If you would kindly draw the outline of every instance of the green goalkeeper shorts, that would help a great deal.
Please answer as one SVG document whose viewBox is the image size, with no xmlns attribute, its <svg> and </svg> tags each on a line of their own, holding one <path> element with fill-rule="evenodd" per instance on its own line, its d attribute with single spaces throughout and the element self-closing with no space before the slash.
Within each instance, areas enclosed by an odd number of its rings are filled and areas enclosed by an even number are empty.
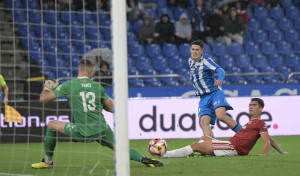
<svg viewBox="0 0 300 176">
<path fill-rule="evenodd" d="M 66 123 L 64 130 L 67 136 L 71 137 L 72 141 L 76 142 L 80 142 L 87 143 L 96 141 L 102 145 L 104 146 L 111 147 L 113 144 L 114 138 L 114 134 L 110 127 L 107 124 L 107 126 L 101 133 L 90 136 L 85 136 L 81 135 L 76 124 L 72 123 Z"/>
</svg>

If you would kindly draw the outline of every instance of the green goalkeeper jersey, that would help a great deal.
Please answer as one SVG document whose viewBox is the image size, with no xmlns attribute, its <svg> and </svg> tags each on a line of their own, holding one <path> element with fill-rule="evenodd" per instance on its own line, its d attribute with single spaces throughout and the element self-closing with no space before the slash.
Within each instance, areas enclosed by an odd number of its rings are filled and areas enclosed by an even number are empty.
<svg viewBox="0 0 300 176">
<path fill-rule="evenodd" d="M 107 128 L 107 124 L 102 113 L 103 107 L 103 103 L 110 97 L 106 93 L 103 87 L 98 83 L 86 77 L 81 77 L 65 82 L 56 88 L 53 92 L 56 97 L 66 97 L 71 108 L 74 120 L 78 127 L 78 130 L 82 136 L 91 136 L 100 133 Z"/>
</svg>

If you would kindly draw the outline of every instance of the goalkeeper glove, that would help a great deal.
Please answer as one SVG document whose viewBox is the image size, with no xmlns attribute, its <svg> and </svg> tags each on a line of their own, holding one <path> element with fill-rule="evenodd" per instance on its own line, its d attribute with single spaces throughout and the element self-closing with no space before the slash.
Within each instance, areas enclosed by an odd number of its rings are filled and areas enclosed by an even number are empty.
<svg viewBox="0 0 300 176">
<path fill-rule="evenodd" d="M 56 80 L 49 78 L 45 81 L 44 86 L 44 90 L 51 92 L 52 91 L 59 85 L 59 82 Z"/>
</svg>

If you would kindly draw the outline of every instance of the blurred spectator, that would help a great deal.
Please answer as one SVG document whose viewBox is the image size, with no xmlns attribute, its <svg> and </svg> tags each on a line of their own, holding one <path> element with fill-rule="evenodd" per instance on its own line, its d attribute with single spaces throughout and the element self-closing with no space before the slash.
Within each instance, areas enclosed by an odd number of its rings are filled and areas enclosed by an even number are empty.
<svg viewBox="0 0 300 176">
<path fill-rule="evenodd" d="M 230 15 L 229 10 L 229 5 L 227 4 L 225 4 L 221 6 L 222 15 L 222 19 L 224 20 L 228 18 L 229 18 Z"/>
<path fill-rule="evenodd" d="M 209 12 L 213 13 L 214 6 L 215 8 L 217 4 L 216 5 L 216 0 L 205 0 L 204 3 L 204 9 L 205 9 Z"/>
<path fill-rule="evenodd" d="M 233 40 L 240 44 L 243 44 L 243 36 L 246 30 L 246 26 L 245 25 L 239 17 L 237 17 L 237 13 L 236 8 L 232 7 L 230 10 L 230 17 L 224 21 L 224 30 L 225 34 L 224 37 L 226 45 L 229 46 Z"/>
<path fill-rule="evenodd" d="M 133 22 L 137 20 L 141 17 L 142 17 L 143 13 L 143 7 L 141 3 L 136 0 L 126 0 L 127 8 L 126 12 L 127 10 L 128 19 L 132 22 Z"/>
<path fill-rule="evenodd" d="M 55 0 L 43 0 L 42 5 L 43 10 L 56 9 L 58 11 L 62 10 L 62 6 L 61 8 L 62 5 L 60 1 L 55 2 Z"/>
<path fill-rule="evenodd" d="M 213 11 L 214 12 L 207 16 L 206 34 L 206 38 L 205 38 L 207 43 L 212 46 L 214 42 L 225 43 L 224 36 L 224 30 L 223 21 L 221 17 L 222 11 L 215 7 Z"/>
<path fill-rule="evenodd" d="M 177 38 L 176 37 L 177 43 L 176 41 L 177 45 L 180 45 L 182 43 L 190 43 L 192 35 L 192 27 L 189 21 L 187 14 L 183 13 L 180 17 L 179 19 L 180 20 L 175 23 L 175 34 Z"/>
<path fill-rule="evenodd" d="M 250 0 L 250 5 L 254 8 L 261 7 L 265 7 L 265 0 Z"/>
<path fill-rule="evenodd" d="M 235 3 L 235 7 L 236 7 L 239 18 L 243 21 L 243 23 L 247 24 L 249 21 L 250 20 L 249 15 L 246 8 L 247 6 L 247 4 L 245 3 L 242 4 L 242 2 L 238 1 Z"/>
<path fill-rule="evenodd" d="M 153 1 L 149 0 L 145 0 L 141 2 L 140 2 L 144 8 L 150 8 L 154 10 L 156 10 L 156 5 Z"/>
<path fill-rule="evenodd" d="M 36 62 L 34 61 L 30 63 L 29 72 L 30 74 L 28 78 L 28 81 L 24 82 L 23 91 L 24 89 L 24 100 L 39 100 L 40 94 L 42 92 L 44 83 L 42 78 L 43 76 L 45 80 L 46 79 L 48 78 L 48 75 L 41 72 L 41 70 L 40 65 Z M 30 81 L 31 80 L 33 81 Z"/>
<path fill-rule="evenodd" d="M 281 7 L 281 5 L 280 0 L 266 0 L 265 5 L 266 8 L 269 9 L 273 8 L 274 7 Z"/>
<path fill-rule="evenodd" d="M 186 8 L 187 7 L 186 0 L 168 0 L 167 3 L 167 4 L 169 7 L 182 8 Z"/>
<path fill-rule="evenodd" d="M 100 70 L 96 71 L 95 74 L 94 80 L 97 81 L 99 81 L 102 86 L 105 87 L 111 87 L 112 85 L 112 72 L 108 63 L 102 60 L 98 65 L 100 65 Z M 103 78 L 107 76 L 109 78 Z"/>
<path fill-rule="evenodd" d="M 192 36 L 193 40 L 204 40 L 205 36 L 205 23 L 206 25 L 205 17 L 207 12 L 204 8 L 203 0 L 196 0 L 196 6 L 194 6 L 191 10 L 191 20 L 193 32 Z"/>
<path fill-rule="evenodd" d="M 151 23 L 151 19 L 149 17 L 145 17 L 144 20 L 144 22 L 139 29 L 138 37 L 139 43 L 144 45 L 146 44 L 155 43 L 156 39 L 156 38 L 160 34 L 156 33 L 155 28 Z"/>
<path fill-rule="evenodd" d="M 106 3 L 109 3 L 105 0 L 96 0 L 96 9 L 94 10 L 99 10 L 99 9 L 107 11 L 109 11 L 108 4 Z"/>
<path fill-rule="evenodd" d="M 164 42 L 171 43 L 175 43 L 175 37 L 174 39 L 175 31 L 174 23 L 171 22 L 168 14 L 162 14 L 161 19 L 157 24 L 156 27 L 156 31 L 159 35 L 158 38 L 158 43 L 161 45 L 163 45 Z"/>
</svg>

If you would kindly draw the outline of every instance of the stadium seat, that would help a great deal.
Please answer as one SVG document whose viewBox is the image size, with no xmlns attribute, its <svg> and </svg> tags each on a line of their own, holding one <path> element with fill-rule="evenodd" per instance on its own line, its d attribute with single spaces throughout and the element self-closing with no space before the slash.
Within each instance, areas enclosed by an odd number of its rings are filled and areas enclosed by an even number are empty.
<svg viewBox="0 0 300 176">
<path fill-rule="evenodd" d="M 294 27 L 299 33 L 300 29 L 300 17 L 294 20 Z"/>
<path fill-rule="evenodd" d="M 54 9 L 50 9 L 44 12 L 44 21 L 49 24 L 55 25 L 57 21 L 60 21 L 60 13 L 57 13 Z"/>
<path fill-rule="evenodd" d="M 252 32 L 256 31 L 257 30 L 261 29 L 260 23 L 261 22 L 257 20 L 252 18 L 253 19 L 249 19 L 251 20 L 247 23 L 247 29 Z"/>
<path fill-rule="evenodd" d="M 163 47 L 163 52 L 164 56 L 169 58 L 170 57 L 178 56 L 178 50 L 176 45 L 174 44 L 168 43 L 164 43 L 162 49 Z"/>
<path fill-rule="evenodd" d="M 184 59 L 178 56 L 172 56 L 174 57 L 170 57 L 169 60 L 169 66 L 172 70 L 176 71 L 181 68 L 182 68 L 182 65 L 183 67 L 185 61 L 184 60 Z"/>
<path fill-rule="evenodd" d="M 145 85 L 142 79 L 140 78 L 130 78 L 128 79 L 129 85 L 129 87 L 145 87 Z"/>
<path fill-rule="evenodd" d="M 268 84 L 280 84 L 281 82 L 281 78 L 280 76 L 272 75 L 265 75 L 263 76 L 262 77 L 263 81 Z M 267 67 L 262 67 L 261 70 L 262 73 L 275 73 L 276 71 L 273 67 L 269 66 L 265 66 Z"/>
<path fill-rule="evenodd" d="M 245 76 L 244 78 L 246 79 L 247 84 L 260 84 L 264 83 L 260 76 L 256 75 L 251 76 L 253 75 L 249 76 Z M 259 73 L 259 70 L 256 68 L 252 66 L 251 66 L 244 68 L 244 72 L 247 73 Z"/>
<path fill-rule="evenodd" d="M 97 13 L 94 17 L 95 20 L 94 21 L 99 23 L 100 24 L 101 24 L 106 21 L 109 21 L 110 19 L 110 13 L 104 10 L 100 9 L 97 11 Z"/>
<path fill-rule="evenodd" d="M 32 25 L 34 28 L 35 33 L 38 38 L 42 38 L 42 34 L 45 33 L 46 33 L 50 34 L 50 30 L 48 25 L 46 24 L 40 25 L 42 24 L 35 24 L 37 25 Z"/>
<path fill-rule="evenodd" d="M 279 69 L 277 71 L 282 74 L 284 75 L 285 79 L 286 82 L 288 79 L 289 74 L 292 72 L 292 69 L 288 67 L 285 65 L 282 66 L 277 68 Z"/>
<path fill-rule="evenodd" d="M 179 86 L 178 78 L 170 77 L 164 77 L 159 79 L 161 80 L 163 85 L 166 86 Z M 175 74 L 175 73 L 172 69 L 168 68 L 166 69 L 162 70 L 161 69 L 160 74 Z"/>
<path fill-rule="evenodd" d="M 282 32 L 278 30 L 273 30 L 275 31 L 270 31 L 269 34 L 269 41 L 272 42 L 277 43 L 283 40 L 284 38 L 283 37 L 283 33 Z"/>
<path fill-rule="evenodd" d="M 249 56 L 245 54 L 242 55 L 238 56 L 237 56 L 235 60 L 236 66 L 240 68 L 245 69 L 247 67 L 251 66 L 251 60 Z"/>
<path fill-rule="evenodd" d="M 256 30 L 258 31 L 254 31 L 253 34 L 253 41 L 257 43 L 262 43 L 266 42 L 267 38 L 268 37 L 266 32 L 263 30 Z"/>
<path fill-rule="evenodd" d="M 296 41 L 298 42 L 294 43 L 294 51 L 296 54 L 300 54 L 300 41 Z"/>
<path fill-rule="evenodd" d="M 293 0 L 280 0 L 280 2 L 283 8 L 286 9 L 291 6 L 293 5 Z"/>
<path fill-rule="evenodd" d="M 277 53 L 276 45 L 273 43 L 268 41 L 263 43 L 262 44 L 262 53 L 266 55 L 278 54 Z"/>
<path fill-rule="evenodd" d="M 147 57 L 140 57 L 136 58 L 136 68 L 141 72 L 142 72 L 147 69 L 152 68 L 152 66 L 151 59 Z"/>
<path fill-rule="evenodd" d="M 135 59 L 131 57 L 128 57 L 128 69 L 136 68 L 135 67 Z"/>
<path fill-rule="evenodd" d="M 131 57 L 132 56 L 134 58 L 144 57 L 145 55 L 145 51 L 143 46 L 138 44 L 132 44 L 134 45 L 130 45 L 129 49 L 129 53 Z"/>
<path fill-rule="evenodd" d="M 24 5 L 24 9 L 36 10 L 40 10 L 40 6 L 37 0 L 29 0 L 25 1 L 22 2 L 24 2 L 23 7 Z M 27 6 L 28 3 L 28 8 Z"/>
<path fill-rule="evenodd" d="M 6 3 L 8 3 L 8 6 L 11 10 L 12 8 L 19 9 L 23 9 L 24 8 L 23 4 L 21 0 L 10 0 Z"/>
<path fill-rule="evenodd" d="M 158 10 L 158 15 L 159 21 L 163 13 L 164 14 L 168 14 L 171 20 L 174 20 L 173 13 L 171 9 L 169 8 L 167 7 L 169 6 L 163 6 L 163 8 L 160 8 L 156 9 Z"/>
<path fill-rule="evenodd" d="M 156 87 L 161 87 L 162 85 L 161 81 L 157 78 L 144 78 L 143 81 L 144 79 L 145 86 Z"/>
<path fill-rule="evenodd" d="M 148 56 L 153 58 L 154 57 L 162 56 L 161 46 L 158 44 L 148 44 L 146 47 L 146 52 Z"/>
<path fill-rule="evenodd" d="M 136 37 L 136 35 L 132 32 L 127 32 L 127 43 L 128 45 L 136 43 L 138 43 Z"/>
<path fill-rule="evenodd" d="M 189 58 L 191 56 L 190 51 L 190 45 L 186 43 L 182 43 L 184 44 L 180 44 L 179 49 L 179 53 L 182 57 L 187 58 Z"/>
<path fill-rule="evenodd" d="M 19 24 L 17 25 L 18 27 L 18 34 L 24 37 L 27 37 L 29 35 L 29 31 L 34 31 L 34 27 L 33 29 L 32 25 L 28 25 L 27 23 L 23 24 Z"/>
<path fill-rule="evenodd" d="M 246 54 L 251 55 L 249 56 L 261 54 L 260 50 L 259 45 L 253 42 L 247 42 L 249 43 L 245 43 L 245 48 Z"/>
<path fill-rule="evenodd" d="M 133 30 L 136 35 L 138 35 L 140 26 L 144 23 L 143 22 L 142 20 L 138 20 L 134 22 L 133 25 Z"/>
<path fill-rule="evenodd" d="M 292 43 L 294 43 L 298 41 L 299 39 L 299 32 L 293 29 L 289 29 L 291 30 L 285 31 L 285 41 Z"/>
<path fill-rule="evenodd" d="M 263 69 L 261 68 L 268 66 L 268 61 L 266 56 L 264 55 L 258 54 L 260 55 L 254 55 L 252 56 L 252 60 L 253 66 L 259 69 Z"/>
<path fill-rule="evenodd" d="M 289 54 L 291 55 L 287 55 L 286 58 L 286 66 L 294 70 L 298 67 L 299 68 L 300 63 L 300 59 L 298 55 L 294 54 Z"/>
<path fill-rule="evenodd" d="M 247 9 L 246 7 L 246 10 L 250 19 L 253 19 L 253 14 L 252 9 L 248 7 Z"/>
<path fill-rule="evenodd" d="M 230 55 L 223 55 L 225 56 L 221 56 L 220 59 L 219 64 L 222 68 L 226 70 L 227 69 L 230 67 L 234 67 L 236 65 L 235 63 L 235 59 Z"/>
<path fill-rule="evenodd" d="M 41 24 L 42 21 L 41 12 L 40 10 L 33 10 L 29 11 L 29 22 L 39 24 Z"/>
<path fill-rule="evenodd" d="M 107 41 L 111 41 L 111 30 L 110 25 L 111 27 L 111 22 L 107 20 L 108 21 L 103 22 L 102 25 L 101 27 L 100 25 L 100 30 L 104 37 L 104 40 Z"/>
<path fill-rule="evenodd" d="M 278 22 L 278 26 L 280 30 L 285 31 L 289 30 L 293 28 L 293 25 L 291 20 L 284 17 L 284 18 L 279 19 Z"/>
<path fill-rule="evenodd" d="M 156 57 L 153 59 L 153 66 L 157 71 L 161 71 L 166 69 L 169 68 L 168 63 L 168 62 L 167 58 L 160 56 Z"/>
<path fill-rule="evenodd" d="M 78 21 L 82 24 L 85 24 L 90 21 L 94 21 L 93 16 L 91 11 L 86 9 L 81 9 L 77 11 L 77 17 Z"/>
<path fill-rule="evenodd" d="M 286 11 L 286 17 L 291 20 L 294 20 L 298 18 L 300 14 L 299 11 L 299 9 L 298 8 L 294 6 L 291 6 L 287 8 Z"/>
<path fill-rule="evenodd" d="M 274 7 L 270 9 L 270 18 L 272 18 L 276 20 L 280 19 L 284 17 L 284 10 L 280 7 Z"/>
<path fill-rule="evenodd" d="M 30 47 L 29 54 L 31 60 L 37 60 L 35 61 L 42 60 L 42 51 L 43 51 L 41 47 L 37 45 Z"/>
<path fill-rule="evenodd" d="M 276 54 L 274 55 L 270 55 L 269 58 L 269 62 L 270 66 L 277 69 L 277 68 L 282 66 L 283 64 L 284 66 L 284 58 L 280 55 Z"/>
<path fill-rule="evenodd" d="M 92 46 L 88 44 L 85 44 L 79 47 L 79 54 L 83 55 L 86 54 L 92 50 Z"/>
<path fill-rule="evenodd" d="M 241 68 L 234 66 L 230 67 L 228 67 L 226 71 L 228 73 L 242 73 L 242 72 Z"/>
<path fill-rule="evenodd" d="M 190 78 L 189 69 L 185 68 L 181 68 L 177 70 L 177 74 L 182 75 L 185 79 L 187 86 L 189 84 L 190 80 Z M 184 83 L 180 81 L 179 81 L 182 85 Z"/>
<path fill-rule="evenodd" d="M 214 43 L 212 47 L 213 53 L 213 55 L 218 56 L 222 56 L 228 54 L 226 45 L 223 43 Z"/>
<path fill-rule="evenodd" d="M 13 16 L 12 18 L 15 23 L 27 23 L 27 18 L 26 11 L 24 10 L 14 10 L 13 12 Z"/>
<path fill-rule="evenodd" d="M 203 51 L 203 53 L 211 55 L 212 54 L 210 45 L 206 44 L 204 44 Z M 188 49 L 189 55 L 190 57 L 190 49 Z"/>
<path fill-rule="evenodd" d="M 289 55 L 289 54 L 293 53 L 293 49 L 291 43 L 290 43 L 283 41 L 281 42 L 279 42 L 278 45 L 278 53 L 284 55 Z"/>
<path fill-rule="evenodd" d="M 244 37 L 243 35 L 244 43 L 245 43 L 254 41 L 252 39 L 252 32 L 248 30 L 247 32 L 246 30 Z"/>
<path fill-rule="evenodd" d="M 254 11 L 254 15 L 255 19 L 260 20 L 262 20 L 268 18 L 268 10 L 267 9 L 262 7 L 257 7 L 259 8 L 255 8 Z"/>
<path fill-rule="evenodd" d="M 151 19 L 155 19 L 157 17 L 156 10 L 155 10 L 151 8 L 144 8 L 144 15 L 150 17 Z"/>
<path fill-rule="evenodd" d="M 75 20 L 76 21 L 78 20 L 77 17 L 76 13 L 73 11 L 67 9 L 61 12 L 61 21 L 66 24 L 71 24 L 71 22 Z"/>
<path fill-rule="evenodd" d="M 186 9 L 182 8 L 175 8 L 173 12 L 174 19 L 175 21 L 179 21 L 181 15 L 183 14 L 187 14 L 188 16 L 188 11 Z"/>
<path fill-rule="evenodd" d="M 262 25 L 263 23 L 263 29 L 266 31 L 272 31 L 277 30 L 277 26 L 276 21 L 270 18 L 266 18 L 268 19 L 264 19 Z"/>
<path fill-rule="evenodd" d="M 234 42 L 229 46 L 229 53 L 234 56 L 236 56 L 244 54 L 244 50 L 242 45 Z"/>
</svg>

